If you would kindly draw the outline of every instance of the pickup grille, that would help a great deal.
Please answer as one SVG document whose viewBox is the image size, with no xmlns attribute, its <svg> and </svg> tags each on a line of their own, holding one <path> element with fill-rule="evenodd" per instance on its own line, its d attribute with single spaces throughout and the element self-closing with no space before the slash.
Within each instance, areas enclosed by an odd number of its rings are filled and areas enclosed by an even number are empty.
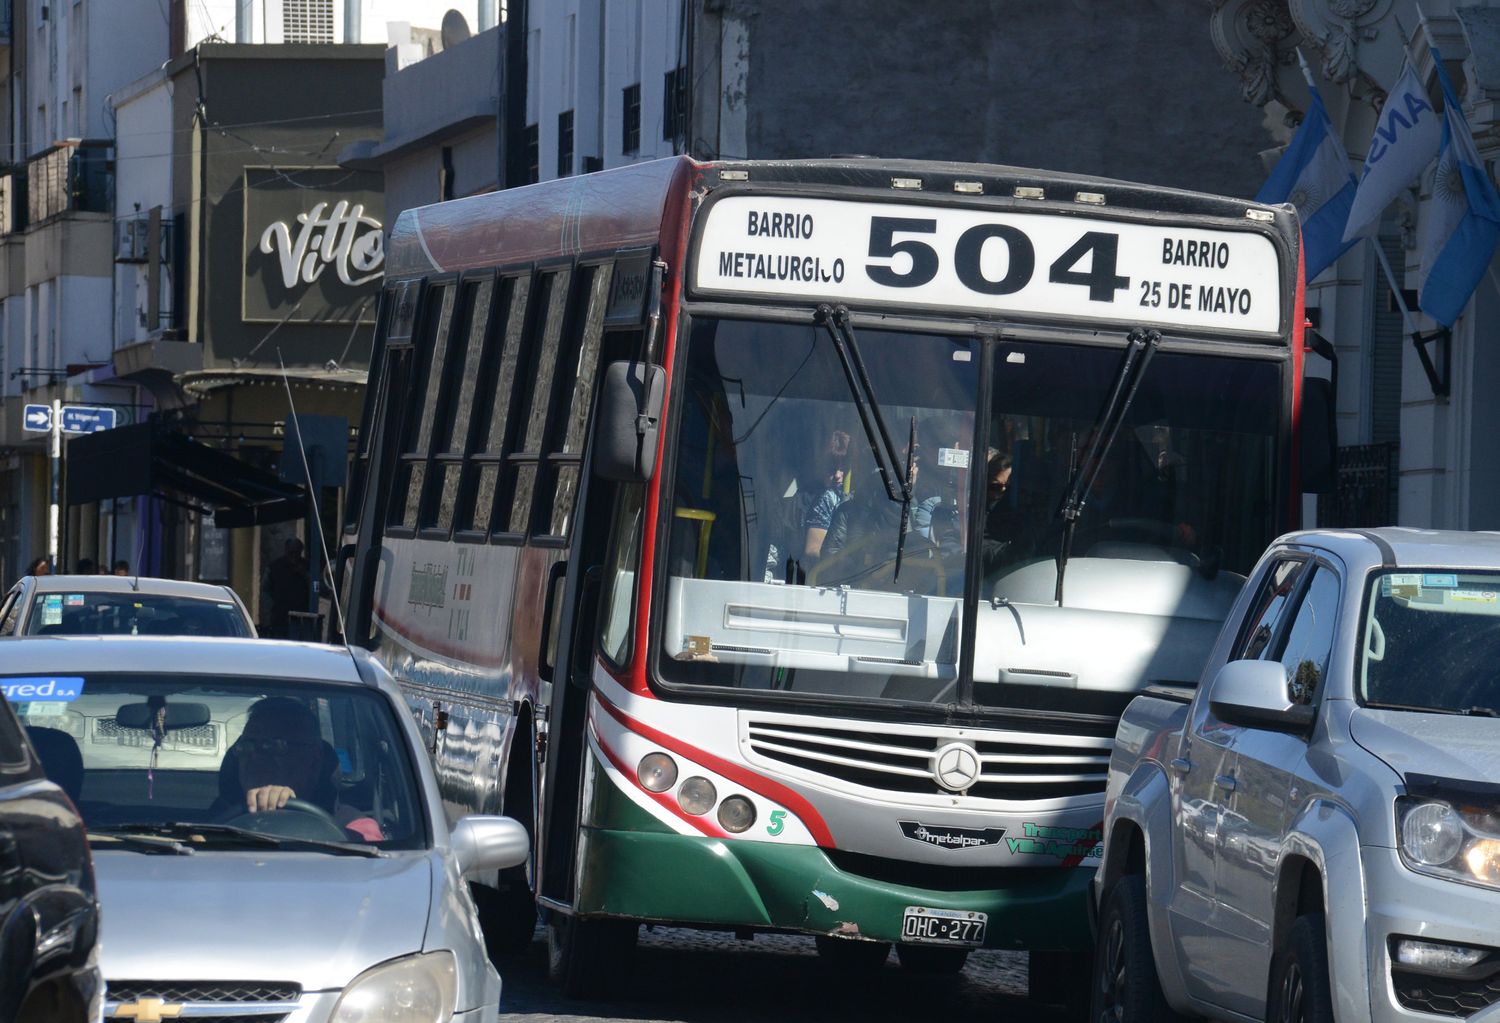
<svg viewBox="0 0 1500 1023">
<path fill-rule="evenodd" d="M 931 726 L 823 721 L 810 725 L 805 718 L 775 715 L 747 715 L 742 718 L 743 743 L 757 757 L 825 778 L 880 792 L 951 796 L 934 778 L 932 760 L 938 748 L 958 738 L 952 730 Z M 1113 740 L 1103 737 L 987 730 L 976 733 L 971 729 L 966 737 L 979 754 L 983 772 L 965 796 L 1006 801 L 1036 801 L 1104 793 Z"/>
<path fill-rule="evenodd" d="M 1455 1018 L 1466 1018 L 1500 1000 L 1500 973 L 1480 978 L 1446 978 L 1416 974 L 1397 969 L 1392 972 L 1393 986 L 1399 1003 L 1408 1010 Z"/>
</svg>

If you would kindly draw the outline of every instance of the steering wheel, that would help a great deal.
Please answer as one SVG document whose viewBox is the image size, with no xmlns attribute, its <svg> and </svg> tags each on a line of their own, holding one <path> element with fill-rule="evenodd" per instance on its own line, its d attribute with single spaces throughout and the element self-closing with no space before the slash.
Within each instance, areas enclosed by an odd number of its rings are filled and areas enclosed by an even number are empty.
<svg viewBox="0 0 1500 1023">
<path fill-rule="evenodd" d="M 339 841 L 348 840 L 345 831 L 323 807 L 304 799 L 290 798 L 283 807 L 274 810 L 242 813 L 225 822 L 232 825 L 263 833 L 294 838 L 323 838 Z M 316 823 L 317 828 L 308 828 L 303 825 Z M 299 816 L 293 817 L 285 816 L 289 812 Z"/>
</svg>

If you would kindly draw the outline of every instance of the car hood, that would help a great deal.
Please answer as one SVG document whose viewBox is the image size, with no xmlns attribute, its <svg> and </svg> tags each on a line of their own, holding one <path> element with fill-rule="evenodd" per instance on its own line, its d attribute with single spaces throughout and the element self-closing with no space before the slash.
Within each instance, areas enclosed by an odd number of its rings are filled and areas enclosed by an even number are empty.
<svg viewBox="0 0 1500 1023">
<path fill-rule="evenodd" d="M 1500 718 L 1496 718 L 1360 708 L 1353 712 L 1350 725 L 1352 738 L 1362 747 L 1404 777 L 1410 774 L 1422 774 L 1459 780 L 1489 782 L 1500 776 Z"/>
<path fill-rule="evenodd" d="M 420 951 L 429 917 L 433 865 L 428 856 L 414 852 L 381 859 L 299 852 L 198 852 L 190 856 L 104 851 L 94 850 L 102 926 L 100 942 L 101 964 L 106 980 L 254 980 L 298 983 L 305 991 L 339 990 L 366 968 L 396 956 Z"/>
</svg>

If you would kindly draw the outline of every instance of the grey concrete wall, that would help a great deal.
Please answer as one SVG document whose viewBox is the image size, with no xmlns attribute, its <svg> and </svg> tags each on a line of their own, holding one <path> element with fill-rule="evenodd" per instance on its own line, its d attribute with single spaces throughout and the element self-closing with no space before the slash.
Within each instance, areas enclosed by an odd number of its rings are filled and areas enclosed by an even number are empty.
<svg viewBox="0 0 1500 1023">
<path fill-rule="evenodd" d="M 723 0 L 698 12 L 695 64 L 729 93 L 743 92 L 745 153 L 732 152 L 734 134 L 721 126 L 720 113 L 737 105 L 735 94 L 714 111 L 715 91 L 707 88 L 694 97 L 695 149 L 703 155 L 798 158 L 840 153 L 988 162 L 1080 172 L 1243 196 L 1253 196 L 1265 178 L 1256 153 L 1272 144 L 1260 111 L 1241 100 L 1236 77 L 1225 71 L 1210 40 L 1205 7 L 1185 0 L 947 0 L 926 4 L 880 0 Z"/>
</svg>

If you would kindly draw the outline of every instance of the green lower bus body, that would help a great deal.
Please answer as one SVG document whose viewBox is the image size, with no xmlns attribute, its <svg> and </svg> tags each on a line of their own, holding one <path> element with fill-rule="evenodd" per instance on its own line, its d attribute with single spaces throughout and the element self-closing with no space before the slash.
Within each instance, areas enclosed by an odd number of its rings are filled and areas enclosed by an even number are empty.
<svg viewBox="0 0 1500 1023">
<path fill-rule="evenodd" d="M 840 868 L 821 847 L 679 835 L 654 819 L 597 775 L 589 812 L 580 836 L 581 857 L 575 911 L 584 916 L 619 917 L 666 923 L 803 932 L 900 943 L 904 912 L 910 906 L 986 913 L 985 948 L 1085 951 L 1091 942 L 1087 903 L 1093 870 L 1087 867 L 999 868 L 991 872 L 996 886 L 970 890 L 936 890 L 869 878 Z"/>
</svg>

